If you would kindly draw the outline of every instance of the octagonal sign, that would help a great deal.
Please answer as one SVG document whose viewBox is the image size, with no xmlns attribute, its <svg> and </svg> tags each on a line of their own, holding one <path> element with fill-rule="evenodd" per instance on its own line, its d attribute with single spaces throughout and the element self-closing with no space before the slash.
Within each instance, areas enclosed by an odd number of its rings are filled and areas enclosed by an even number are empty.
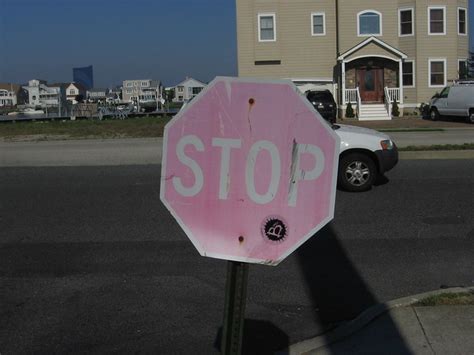
<svg viewBox="0 0 474 355">
<path fill-rule="evenodd" d="M 164 135 L 160 198 L 183 229 L 201 255 L 229 260 L 276 265 L 333 218 L 340 139 L 290 81 L 231 78 L 216 78 L 187 106 L 166 125 Z"/>
</svg>

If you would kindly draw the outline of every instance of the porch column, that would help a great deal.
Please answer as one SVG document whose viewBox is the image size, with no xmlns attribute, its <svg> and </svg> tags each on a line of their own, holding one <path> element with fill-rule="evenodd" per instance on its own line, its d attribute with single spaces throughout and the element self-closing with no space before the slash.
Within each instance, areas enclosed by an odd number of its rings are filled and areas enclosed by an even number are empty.
<svg viewBox="0 0 474 355">
<path fill-rule="evenodd" d="M 399 86 L 400 100 L 399 104 L 403 104 L 404 100 L 403 89 L 403 61 L 401 58 L 399 61 Z"/>
<path fill-rule="evenodd" d="M 342 103 L 344 105 L 346 105 L 346 99 L 345 94 L 346 82 L 345 78 L 346 74 L 345 69 L 345 64 L 346 64 L 345 60 L 342 60 L 341 65 L 341 85 Z"/>
</svg>

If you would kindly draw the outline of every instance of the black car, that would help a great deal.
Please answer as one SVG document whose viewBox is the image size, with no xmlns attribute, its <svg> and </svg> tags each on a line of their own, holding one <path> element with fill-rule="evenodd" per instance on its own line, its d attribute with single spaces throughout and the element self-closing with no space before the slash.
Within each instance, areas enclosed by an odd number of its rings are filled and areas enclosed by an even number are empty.
<svg viewBox="0 0 474 355">
<path fill-rule="evenodd" d="M 322 91 L 306 91 L 306 97 L 314 107 L 321 115 L 323 118 L 332 123 L 336 123 L 337 111 L 337 107 L 336 103 L 332 94 L 329 90 Z"/>
</svg>

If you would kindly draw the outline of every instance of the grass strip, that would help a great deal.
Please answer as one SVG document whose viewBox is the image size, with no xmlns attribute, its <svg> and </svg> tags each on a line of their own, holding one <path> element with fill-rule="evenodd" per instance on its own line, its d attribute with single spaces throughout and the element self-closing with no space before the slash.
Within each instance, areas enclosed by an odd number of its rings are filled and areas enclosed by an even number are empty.
<svg viewBox="0 0 474 355">
<path fill-rule="evenodd" d="M 415 146 L 411 145 L 404 147 L 398 147 L 399 151 L 441 151 L 464 150 L 474 150 L 474 143 L 465 143 L 463 144 L 451 144 L 439 145 L 419 146 Z"/>
<path fill-rule="evenodd" d="M 0 124 L 0 136 L 8 140 L 20 136 L 60 136 L 66 138 L 103 138 L 134 137 L 138 138 L 145 137 L 162 137 L 164 126 L 170 119 L 156 116 L 128 118 L 124 120 L 74 120 L 76 121 L 65 120 L 22 122 L 4 122 Z"/>
<path fill-rule="evenodd" d="M 453 305 L 474 305 L 474 293 L 470 292 L 462 292 L 460 293 L 448 293 L 432 296 L 425 298 L 414 304 L 414 306 L 430 306 Z"/>
</svg>

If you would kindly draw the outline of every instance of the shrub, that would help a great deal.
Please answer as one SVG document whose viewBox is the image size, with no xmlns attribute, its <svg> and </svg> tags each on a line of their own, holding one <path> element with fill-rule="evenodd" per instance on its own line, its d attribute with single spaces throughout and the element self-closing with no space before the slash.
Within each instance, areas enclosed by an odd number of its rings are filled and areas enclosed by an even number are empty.
<svg viewBox="0 0 474 355">
<path fill-rule="evenodd" d="M 400 113 L 397 101 L 395 100 L 392 105 L 392 111 L 391 113 L 393 117 L 399 117 Z"/>
<path fill-rule="evenodd" d="M 349 102 L 346 107 L 346 112 L 345 114 L 346 118 L 353 118 L 355 116 L 354 111 L 350 102 Z"/>
</svg>

